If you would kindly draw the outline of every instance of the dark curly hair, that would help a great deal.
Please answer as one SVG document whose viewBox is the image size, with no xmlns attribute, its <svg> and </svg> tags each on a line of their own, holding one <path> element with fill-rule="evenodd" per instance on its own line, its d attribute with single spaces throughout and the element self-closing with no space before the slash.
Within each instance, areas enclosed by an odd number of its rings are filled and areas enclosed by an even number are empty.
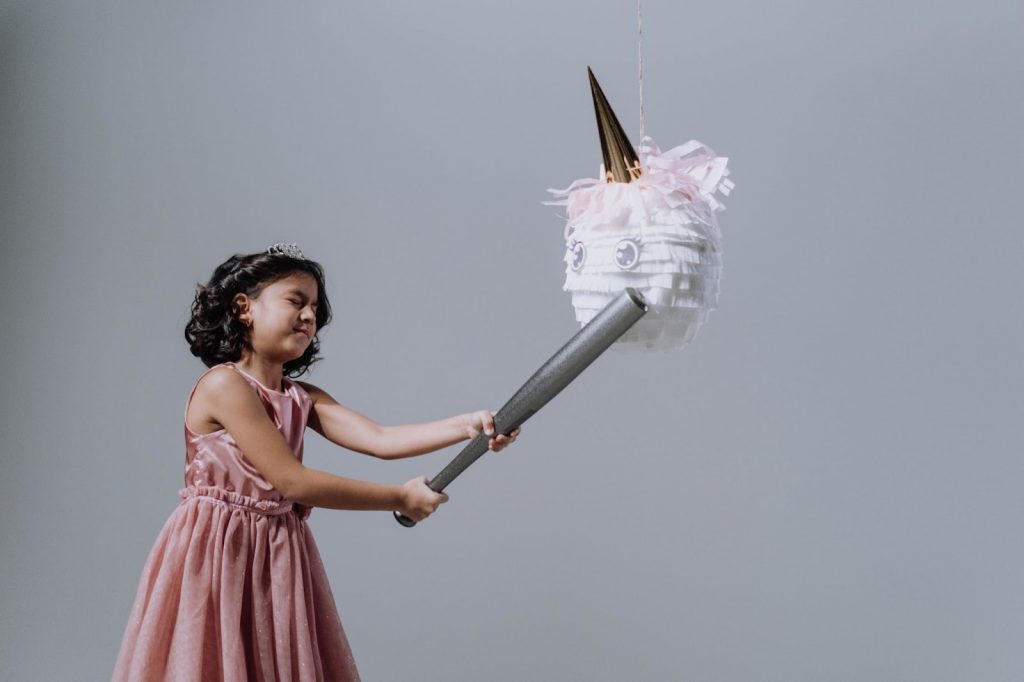
<svg viewBox="0 0 1024 682">
<path fill-rule="evenodd" d="M 208 368 L 224 362 L 240 360 L 243 350 L 251 350 L 247 326 L 239 320 L 239 309 L 233 299 L 239 292 L 256 299 L 266 286 L 292 274 L 307 273 L 317 281 L 318 303 L 316 314 L 317 331 L 302 357 L 286 362 L 283 367 L 283 375 L 293 378 L 300 376 L 314 363 L 319 360 L 319 333 L 331 320 L 331 309 L 327 294 L 323 269 L 316 261 L 262 252 L 245 255 L 235 254 L 218 266 L 207 284 L 197 284 L 195 298 L 191 308 L 191 318 L 185 327 L 184 335 L 192 354 L 199 357 Z"/>
</svg>

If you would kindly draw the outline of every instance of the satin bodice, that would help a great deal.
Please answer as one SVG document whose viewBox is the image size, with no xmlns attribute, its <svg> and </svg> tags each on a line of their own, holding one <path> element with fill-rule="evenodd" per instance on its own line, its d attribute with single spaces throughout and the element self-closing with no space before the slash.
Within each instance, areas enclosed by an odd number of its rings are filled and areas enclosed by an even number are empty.
<svg viewBox="0 0 1024 682">
<path fill-rule="evenodd" d="M 224 429 L 205 434 L 197 434 L 190 429 L 186 421 L 184 426 L 186 450 L 185 465 L 185 488 L 179 493 L 182 498 L 199 497 L 220 501 L 230 506 L 260 513 L 274 515 L 291 511 L 294 505 L 282 496 L 247 459 L 232 436 Z M 276 391 L 269 388 L 230 362 L 213 367 L 228 366 L 238 372 L 256 391 L 269 417 L 287 441 L 295 457 L 301 462 L 303 451 L 303 438 L 312 400 L 306 391 L 297 383 L 287 378 L 282 378 L 282 391 Z M 186 403 L 185 414 L 195 392 L 194 386 Z"/>
</svg>

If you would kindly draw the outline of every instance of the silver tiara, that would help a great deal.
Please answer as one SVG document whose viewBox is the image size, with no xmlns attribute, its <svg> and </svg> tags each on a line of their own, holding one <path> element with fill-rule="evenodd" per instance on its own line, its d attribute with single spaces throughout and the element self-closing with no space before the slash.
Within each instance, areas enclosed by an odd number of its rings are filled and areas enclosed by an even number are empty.
<svg viewBox="0 0 1024 682">
<path fill-rule="evenodd" d="M 273 243 L 267 250 L 267 254 L 280 255 L 298 259 L 305 259 L 305 256 L 295 243 Z"/>
</svg>

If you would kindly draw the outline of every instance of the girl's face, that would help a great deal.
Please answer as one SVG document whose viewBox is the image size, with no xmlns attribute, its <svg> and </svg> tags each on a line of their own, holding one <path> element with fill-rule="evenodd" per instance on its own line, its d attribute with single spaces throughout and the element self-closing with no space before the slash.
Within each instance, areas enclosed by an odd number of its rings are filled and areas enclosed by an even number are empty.
<svg viewBox="0 0 1024 682">
<path fill-rule="evenodd" d="M 244 294 L 238 294 L 235 299 L 239 306 L 239 318 L 249 326 L 251 347 L 255 353 L 271 361 L 283 363 L 301 357 L 316 334 L 317 286 L 316 280 L 308 273 L 295 273 L 278 280 L 264 287 L 256 298 L 250 298 Z"/>
</svg>

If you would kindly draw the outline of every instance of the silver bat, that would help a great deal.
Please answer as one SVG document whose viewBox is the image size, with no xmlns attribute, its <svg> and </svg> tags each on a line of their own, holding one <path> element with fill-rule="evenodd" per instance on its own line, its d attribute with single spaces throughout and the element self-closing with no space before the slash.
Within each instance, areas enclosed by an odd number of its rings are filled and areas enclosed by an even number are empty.
<svg viewBox="0 0 1024 682">
<path fill-rule="evenodd" d="M 495 433 L 509 434 L 530 418 L 569 384 L 647 312 L 648 304 L 641 294 L 633 288 L 627 288 L 609 303 L 526 381 L 523 385 L 494 416 Z M 469 466 L 487 451 L 490 436 L 482 431 L 427 485 L 436 492 L 442 491 Z M 405 527 L 416 526 L 416 521 L 398 512 L 393 512 L 397 521 Z"/>
</svg>

